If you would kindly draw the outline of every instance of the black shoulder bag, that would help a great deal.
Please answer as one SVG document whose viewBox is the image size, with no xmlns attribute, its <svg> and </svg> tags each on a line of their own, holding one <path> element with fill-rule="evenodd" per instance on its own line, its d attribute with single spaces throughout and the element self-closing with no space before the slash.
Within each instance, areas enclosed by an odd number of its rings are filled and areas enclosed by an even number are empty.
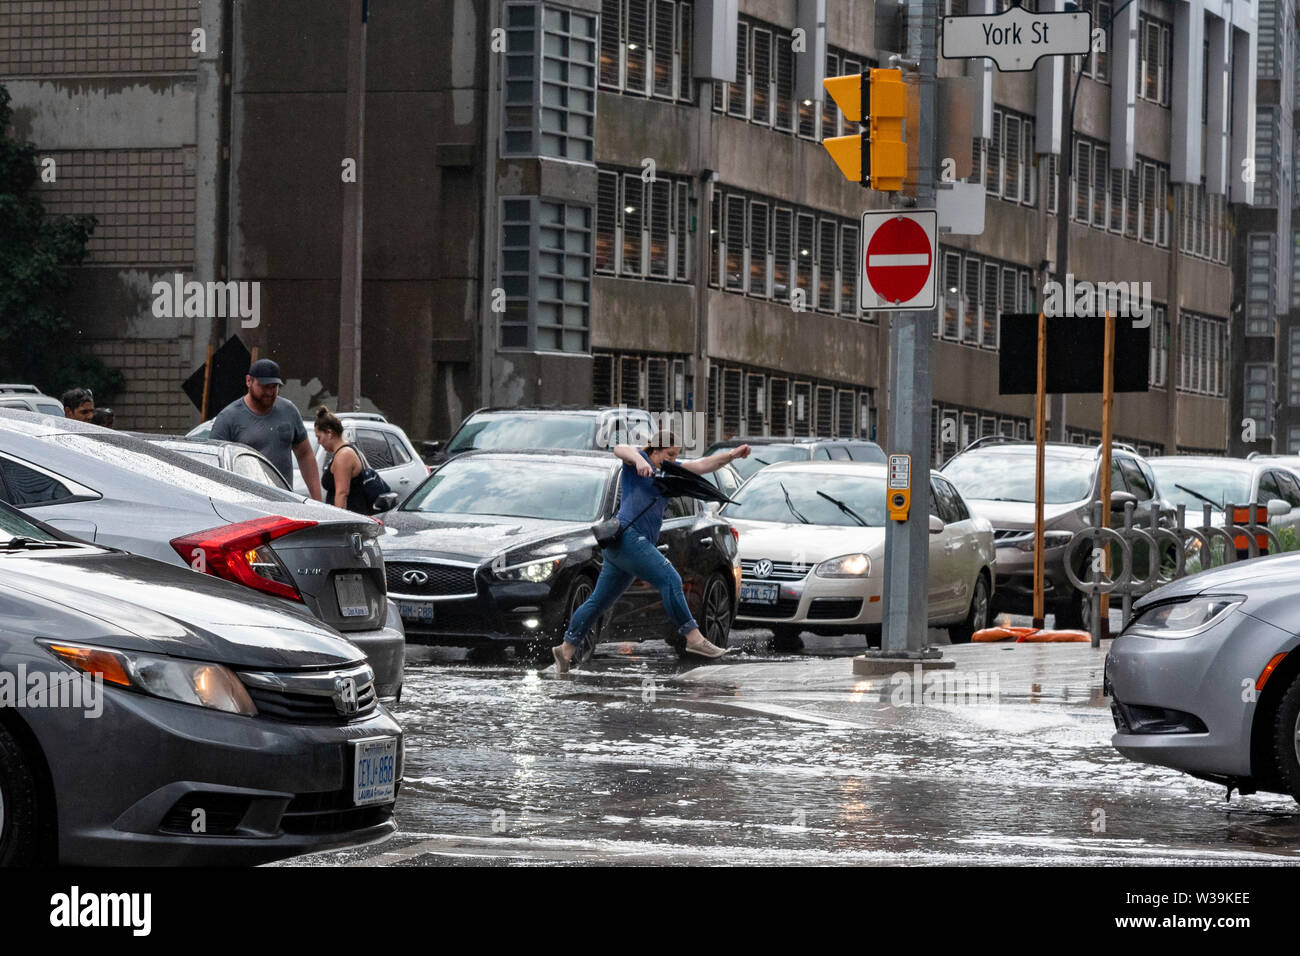
<svg viewBox="0 0 1300 956">
<path fill-rule="evenodd" d="M 381 495 L 390 493 L 391 489 L 383 477 L 373 468 L 369 464 L 361 450 L 354 443 L 348 443 L 345 447 L 352 447 L 357 455 L 363 467 L 354 480 L 358 482 L 368 507 L 373 511 L 375 503 Z"/>
<path fill-rule="evenodd" d="M 598 545 L 603 549 L 617 545 L 620 541 L 626 527 L 615 516 L 592 525 L 591 530 L 596 539 Z M 633 524 L 660 499 L 654 497 L 629 524 Z"/>
</svg>

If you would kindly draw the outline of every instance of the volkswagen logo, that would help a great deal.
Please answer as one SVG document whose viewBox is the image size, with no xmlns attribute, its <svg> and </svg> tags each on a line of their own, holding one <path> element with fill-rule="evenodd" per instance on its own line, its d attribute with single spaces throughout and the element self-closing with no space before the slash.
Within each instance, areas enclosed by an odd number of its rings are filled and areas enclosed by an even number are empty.
<svg viewBox="0 0 1300 956">
<path fill-rule="evenodd" d="M 429 579 L 429 575 L 424 571 L 415 569 L 405 571 L 400 578 L 405 584 L 417 586 L 422 586 L 428 583 Z"/>
<path fill-rule="evenodd" d="M 767 559 L 761 559 L 754 564 L 754 575 L 758 578 L 767 578 L 773 573 L 773 564 L 771 560 Z"/>
</svg>

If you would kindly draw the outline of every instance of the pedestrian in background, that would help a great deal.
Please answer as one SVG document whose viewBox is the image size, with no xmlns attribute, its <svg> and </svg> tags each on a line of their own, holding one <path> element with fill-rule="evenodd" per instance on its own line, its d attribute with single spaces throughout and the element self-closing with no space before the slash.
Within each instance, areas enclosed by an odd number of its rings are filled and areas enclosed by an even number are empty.
<svg viewBox="0 0 1300 956">
<path fill-rule="evenodd" d="M 643 579 L 658 590 L 671 623 L 686 640 L 685 652 L 708 658 L 719 658 L 726 652 L 703 637 L 687 603 L 679 573 L 657 547 L 666 500 L 653 478 L 665 461 L 675 462 L 681 448 L 676 436 L 663 429 L 642 448 L 618 444 L 613 453 L 624 462 L 621 474 L 621 500 L 617 518 L 623 530 L 618 541 L 604 549 L 604 559 L 593 594 L 574 612 L 562 643 L 552 648 L 557 674 L 567 672 L 589 631 L 636 579 Z M 738 458 L 749 457 L 751 446 L 744 445 L 687 463 L 681 467 L 703 476 Z"/>
<path fill-rule="evenodd" d="M 114 426 L 114 414 L 111 408 L 95 408 L 92 417 L 92 423 L 104 427 L 112 429 Z"/>
<path fill-rule="evenodd" d="M 87 422 L 91 422 L 94 411 L 94 397 L 90 389 L 78 387 L 74 387 L 64 392 L 61 399 L 64 409 L 65 418 L 74 419 Z"/>
<path fill-rule="evenodd" d="M 363 515 L 371 515 L 372 509 L 364 493 L 359 477 L 363 469 L 367 466 L 363 454 L 356 445 L 344 441 L 342 421 L 325 406 L 317 408 L 315 420 L 315 431 L 318 443 L 330 456 L 325 462 L 321 483 L 326 503 Z"/>
<path fill-rule="evenodd" d="M 302 477 L 313 500 L 321 500 L 321 488 L 318 469 L 301 414 L 294 404 L 279 396 L 279 388 L 283 384 L 278 364 L 269 359 L 260 359 L 252 363 L 246 377 L 247 393 L 223 409 L 214 420 L 210 439 L 242 442 L 262 453 L 280 472 L 287 483 L 292 484 L 292 460 L 296 457 Z"/>
</svg>

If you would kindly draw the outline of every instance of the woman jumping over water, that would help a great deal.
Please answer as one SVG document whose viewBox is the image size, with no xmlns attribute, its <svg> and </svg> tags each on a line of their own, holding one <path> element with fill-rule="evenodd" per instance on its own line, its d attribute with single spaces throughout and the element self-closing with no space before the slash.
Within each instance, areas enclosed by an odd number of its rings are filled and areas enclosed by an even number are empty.
<svg viewBox="0 0 1300 956">
<path fill-rule="evenodd" d="M 592 595 L 573 614 L 562 643 L 552 648 L 558 675 L 567 672 L 588 631 L 637 578 L 644 580 L 659 589 L 665 609 L 679 634 L 686 638 L 685 651 L 707 658 L 718 658 L 726 652 L 703 637 L 688 607 L 679 573 L 656 547 L 666 501 L 652 477 L 665 461 L 675 462 L 681 448 L 670 432 L 660 432 L 643 448 L 627 445 L 616 446 L 613 453 L 623 461 L 621 480 L 621 502 L 617 517 L 624 530 L 618 543 L 604 549 L 604 562 Z M 684 464 L 684 468 L 700 475 L 711 473 L 730 461 L 750 455 L 749 445 L 741 446 Z"/>
</svg>

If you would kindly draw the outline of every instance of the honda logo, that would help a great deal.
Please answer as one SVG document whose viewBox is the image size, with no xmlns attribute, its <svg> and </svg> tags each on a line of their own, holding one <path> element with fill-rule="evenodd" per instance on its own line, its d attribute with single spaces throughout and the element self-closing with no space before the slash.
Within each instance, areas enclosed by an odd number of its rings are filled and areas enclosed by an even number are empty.
<svg viewBox="0 0 1300 956">
<path fill-rule="evenodd" d="M 767 578 L 773 573 L 773 564 L 771 560 L 765 559 L 761 559 L 754 564 L 754 573 L 757 578 Z"/>
<path fill-rule="evenodd" d="M 401 579 L 405 584 L 417 586 L 422 586 L 428 583 L 430 577 L 426 572 L 416 569 L 406 571 L 402 574 Z"/>
<path fill-rule="evenodd" d="M 335 691 L 333 698 L 336 709 L 340 714 L 346 716 L 355 715 L 358 710 L 358 700 L 356 683 L 353 678 L 335 678 Z"/>
</svg>

